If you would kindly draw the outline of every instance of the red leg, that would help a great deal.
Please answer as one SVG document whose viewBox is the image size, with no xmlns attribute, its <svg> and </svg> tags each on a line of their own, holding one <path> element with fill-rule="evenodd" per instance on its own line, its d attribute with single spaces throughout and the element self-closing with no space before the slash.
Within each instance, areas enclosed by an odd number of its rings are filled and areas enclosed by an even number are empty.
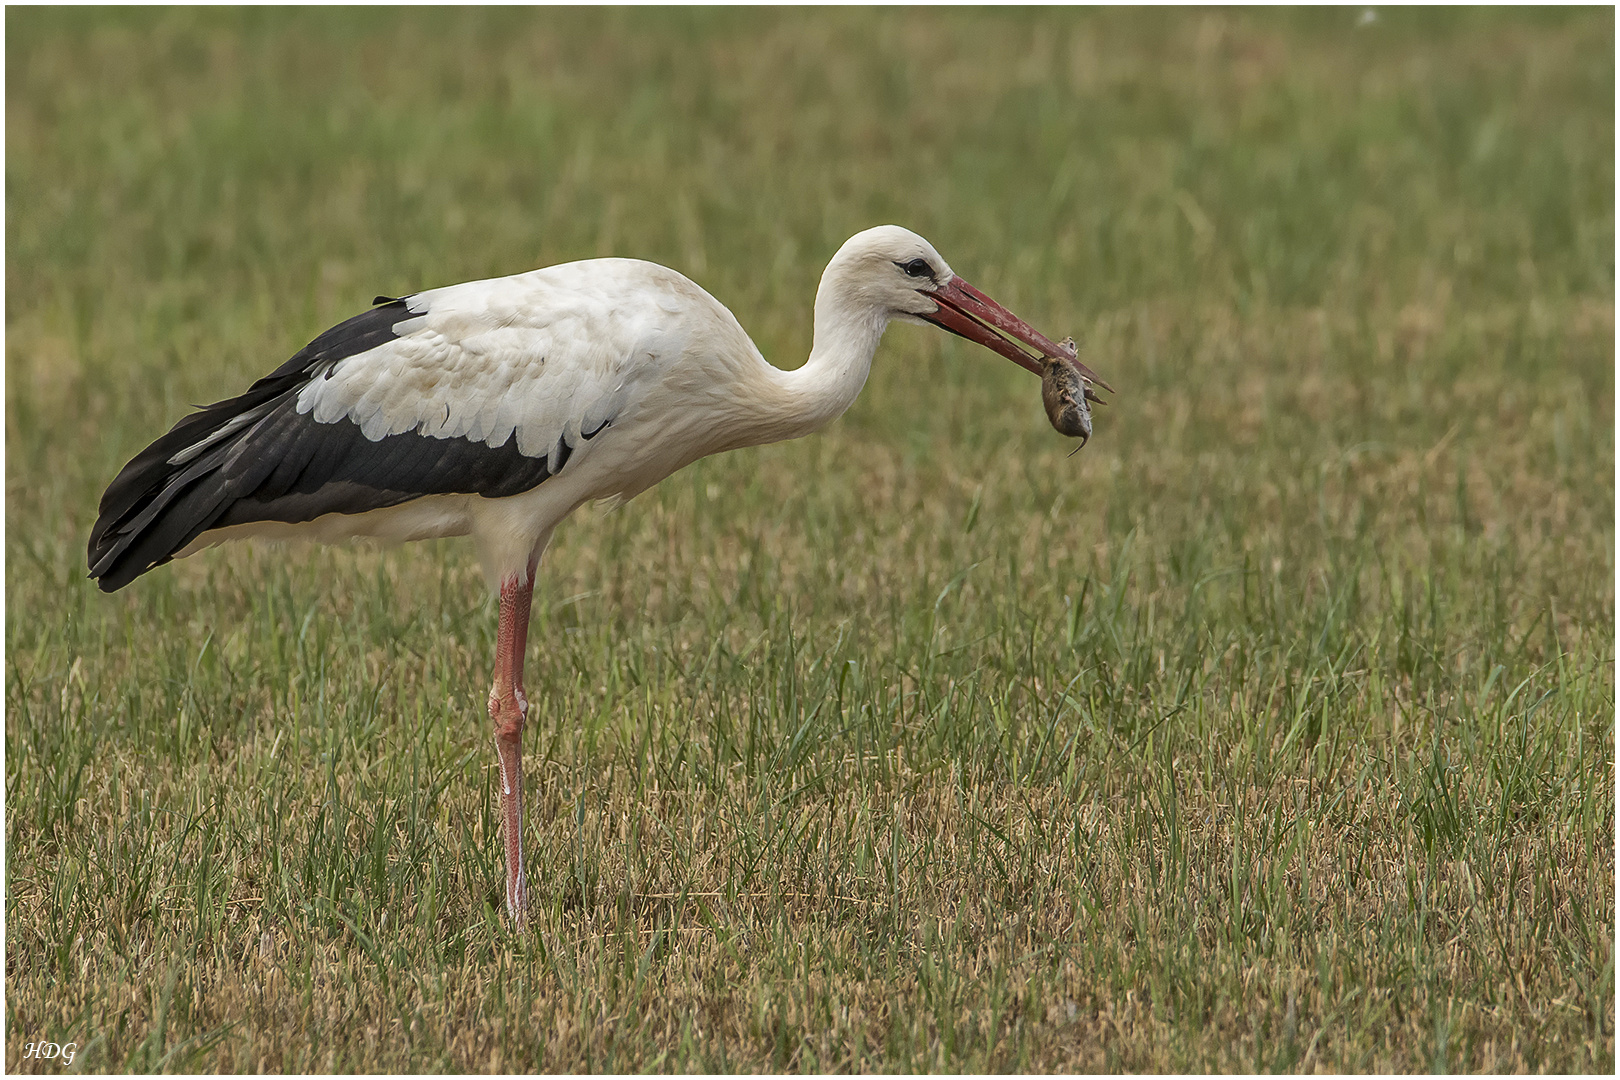
<svg viewBox="0 0 1620 1080">
<path fill-rule="evenodd" d="M 525 581 L 510 578 L 501 585 L 494 683 L 487 703 L 493 724 L 500 772 L 503 835 L 505 851 L 507 910 L 514 925 L 521 926 L 525 920 L 527 904 L 521 834 L 522 816 L 521 736 L 528 707 L 523 686 L 523 669 L 536 563 L 530 563 Z"/>
</svg>

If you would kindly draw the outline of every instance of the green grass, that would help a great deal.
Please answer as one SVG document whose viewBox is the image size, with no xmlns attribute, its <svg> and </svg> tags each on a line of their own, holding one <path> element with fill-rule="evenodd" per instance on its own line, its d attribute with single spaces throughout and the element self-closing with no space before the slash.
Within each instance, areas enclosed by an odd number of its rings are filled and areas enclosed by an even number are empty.
<svg viewBox="0 0 1620 1080">
<path fill-rule="evenodd" d="M 20 1072 L 61 1068 L 21 1057 L 28 1041 L 77 1042 L 76 1070 L 868 1070 L 1605 1071 L 1614 1068 L 1614 27 L 1612 11 L 1351 11 L 184 11 L 10 9 L 6 16 L 6 1062 Z M 891 330 L 861 401 L 824 435 L 700 462 L 617 512 L 580 512 L 547 554 L 529 652 L 532 933 L 505 930 L 485 699 L 495 617 L 470 547 L 221 549 L 157 571 L 110 598 L 85 581 L 84 544 L 100 492 L 122 463 L 195 404 L 234 393 L 370 298 L 611 252 L 668 262 L 726 301 L 778 365 L 805 356 L 819 269 L 848 233 L 889 220 L 929 235 L 961 273 L 1055 336 L 1070 333 L 1119 392 L 1079 455 L 1045 425 L 1034 379 L 984 351 L 923 328 Z"/>
</svg>

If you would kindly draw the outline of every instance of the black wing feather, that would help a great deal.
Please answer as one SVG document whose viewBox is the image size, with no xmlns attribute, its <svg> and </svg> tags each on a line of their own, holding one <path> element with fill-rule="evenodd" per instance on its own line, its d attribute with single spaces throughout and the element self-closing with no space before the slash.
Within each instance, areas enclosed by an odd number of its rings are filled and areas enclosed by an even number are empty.
<svg viewBox="0 0 1620 1080">
<path fill-rule="evenodd" d="M 355 513 L 397 505 L 425 495 L 463 492 L 501 498 L 527 491 L 560 469 L 571 449 L 563 439 L 554 469 L 546 459 L 521 455 L 514 435 L 498 449 L 463 438 L 438 438 L 409 431 L 370 441 L 350 419 L 325 424 L 297 411 L 297 391 L 310 380 L 328 373 L 336 362 L 394 339 L 394 325 L 412 316 L 403 299 L 378 298 L 387 302 L 324 332 L 274 372 L 254 383 L 242 396 L 214 403 L 187 417 L 130 461 L 105 491 L 89 544 L 89 571 L 104 591 L 113 591 L 164 562 L 209 529 L 265 521 L 303 523 L 329 513 Z"/>
</svg>

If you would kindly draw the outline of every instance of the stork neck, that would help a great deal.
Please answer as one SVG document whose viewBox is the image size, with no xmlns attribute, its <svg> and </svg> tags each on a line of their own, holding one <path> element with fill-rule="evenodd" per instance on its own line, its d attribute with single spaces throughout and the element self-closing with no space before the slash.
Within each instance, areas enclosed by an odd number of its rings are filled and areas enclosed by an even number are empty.
<svg viewBox="0 0 1620 1080">
<path fill-rule="evenodd" d="M 864 305 L 851 305 L 830 293 L 824 282 L 816 301 L 814 339 L 809 359 L 798 369 L 780 372 L 779 384 L 783 394 L 783 404 L 790 432 L 782 438 L 796 438 L 821 429 L 849 408 L 866 382 L 877 346 L 889 320 L 885 313 Z"/>
</svg>

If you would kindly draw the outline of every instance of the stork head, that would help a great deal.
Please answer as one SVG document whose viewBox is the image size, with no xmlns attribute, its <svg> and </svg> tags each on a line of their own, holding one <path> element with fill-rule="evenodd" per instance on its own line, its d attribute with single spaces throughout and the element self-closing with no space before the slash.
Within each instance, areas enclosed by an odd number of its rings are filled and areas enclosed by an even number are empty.
<svg viewBox="0 0 1620 1080">
<path fill-rule="evenodd" d="M 1068 357 L 1068 353 L 1015 315 L 955 274 L 937 250 L 924 238 L 900 226 L 886 225 L 868 229 L 848 239 L 829 264 L 822 280 L 821 293 L 836 292 L 845 304 L 864 308 L 880 319 L 931 323 L 992 350 L 1040 376 L 1046 357 Z M 1072 361 L 1085 377 L 1105 389 L 1113 389 L 1082 363 Z"/>
</svg>

